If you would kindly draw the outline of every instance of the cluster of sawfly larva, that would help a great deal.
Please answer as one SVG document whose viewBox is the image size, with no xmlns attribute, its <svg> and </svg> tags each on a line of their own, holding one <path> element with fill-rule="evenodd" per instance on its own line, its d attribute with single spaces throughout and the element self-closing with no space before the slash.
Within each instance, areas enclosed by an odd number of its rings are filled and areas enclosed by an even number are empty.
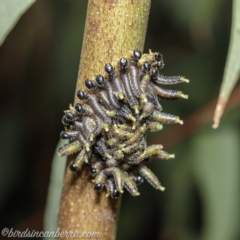
<svg viewBox="0 0 240 240">
<path fill-rule="evenodd" d="M 162 145 L 157 145 L 147 146 L 145 135 L 148 130 L 154 132 L 162 129 L 162 124 L 172 124 L 177 123 L 182 124 L 183 122 L 176 116 L 162 112 L 162 107 L 159 101 L 161 99 L 168 99 L 189 98 L 180 91 L 164 89 L 160 85 L 170 85 L 190 81 L 180 76 L 167 77 L 160 74 L 159 70 L 163 68 L 164 64 L 162 55 L 157 52 L 142 55 L 141 51 L 136 49 L 131 54 L 129 58 L 121 58 L 115 68 L 109 63 L 105 65 L 106 76 L 99 75 L 93 80 L 86 79 L 85 84 L 87 91 L 77 90 L 77 96 L 83 103 L 76 103 L 74 107 L 70 105 L 70 109 L 65 111 L 62 122 L 66 129 L 60 135 L 62 139 L 69 139 L 70 143 L 60 148 L 58 153 L 61 156 L 78 153 L 77 158 L 70 164 L 70 170 L 74 172 L 80 171 L 83 167 L 88 167 L 90 173 L 93 178 L 95 191 L 102 191 L 105 186 L 107 195 L 116 198 L 126 189 L 134 196 L 140 195 L 137 186 L 145 179 L 155 188 L 163 191 L 164 189 L 155 175 L 145 164 L 151 157 L 166 159 L 174 158 L 174 154 L 169 154 L 162 150 Z"/>
</svg>

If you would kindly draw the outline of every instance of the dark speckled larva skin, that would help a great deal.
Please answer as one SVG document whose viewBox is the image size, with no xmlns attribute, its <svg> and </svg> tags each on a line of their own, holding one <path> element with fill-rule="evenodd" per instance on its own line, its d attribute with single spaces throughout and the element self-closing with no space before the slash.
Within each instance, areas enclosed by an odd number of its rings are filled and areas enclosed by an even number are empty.
<svg viewBox="0 0 240 240">
<path fill-rule="evenodd" d="M 172 77 L 166 77 L 161 75 L 158 71 L 164 67 L 162 54 L 157 53 L 142 54 L 140 50 L 135 49 L 132 55 L 127 58 L 121 57 L 117 66 L 113 66 L 109 63 L 105 65 L 106 76 L 97 75 L 95 80 L 86 79 L 85 83 L 87 91 L 78 90 L 77 95 L 83 103 L 77 103 L 74 107 L 70 105 L 70 109 L 65 111 L 62 122 L 65 127 L 65 131 L 61 132 L 60 137 L 64 139 L 69 139 L 70 143 L 60 148 L 58 152 L 60 156 L 69 155 L 74 153 L 78 153 L 76 159 L 70 166 L 70 170 L 74 172 L 79 171 L 83 168 L 89 168 L 89 173 L 93 179 L 94 185 L 94 190 L 99 191 L 106 189 L 106 195 L 116 199 L 124 189 L 130 192 L 132 196 L 137 196 L 140 194 L 137 187 L 144 179 L 157 189 L 163 191 L 164 189 L 155 175 L 144 163 L 148 162 L 150 157 L 155 157 L 167 160 L 175 156 L 162 150 L 163 146 L 159 145 L 147 146 L 145 135 L 147 131 L 158 131 L 162 129 L 162 124 L 167 124 L 184 123 L 176 116 L 162 112 L 162 106 L 159 102 L 159 99 L 172 99 L 187 98 L 188 96 L 179 91 L 162 88 L 161 85 L 168 85 L 177 84 L 181 82 L 188 82 L 188 80 L 180 76 Z"/>
</svg>

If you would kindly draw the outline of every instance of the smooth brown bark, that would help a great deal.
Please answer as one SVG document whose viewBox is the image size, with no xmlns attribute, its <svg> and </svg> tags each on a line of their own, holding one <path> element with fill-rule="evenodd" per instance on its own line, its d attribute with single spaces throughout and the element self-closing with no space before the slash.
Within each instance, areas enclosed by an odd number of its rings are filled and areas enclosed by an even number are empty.
<svg viewBox="0 0 240 240">
<path fill-rule="evenodd" d="M 111 63 L 115 66 L 120 57 L 129 56 L 130 52 L 137 48 L 143 50 L 150 6 L 150 0 L 89 0 L 80 64 L 77 82 L 76 91 L 84 88 L 85 78 L 94 79 L 96 75 L 100 74 L 105 75 L 104 68 L 105 63 Z M 74 156 L 71 156 L 68 160 L 60 205 L 59 216 L 59 225 L 60 231 L 77 231 L 80 233 L 91 231 L 100 233 L 100 239 L 115 239 L 116 233 L 116 225 L 120 203 L 120 198 L 117 200 L 105 197 L 106 192 L 96 193 L 93 189 L 93 184 L 86 169 L 76 174 L 71 172 L 68 167 Z M 75 96 L 75 103 L 79 101 Z M 87 239 L 95 239 L 93 237 Z"/>
</svg>

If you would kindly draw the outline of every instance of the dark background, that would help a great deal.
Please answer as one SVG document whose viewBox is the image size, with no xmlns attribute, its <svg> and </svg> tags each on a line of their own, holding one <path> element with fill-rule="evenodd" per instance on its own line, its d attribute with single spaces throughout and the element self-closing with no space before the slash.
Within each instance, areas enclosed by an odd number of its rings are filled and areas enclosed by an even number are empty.
<svg viewBox="0 0 240 240">
<path fill-rule="evenodd" d="M 165 61 L 164 75 L 182 75 L 191 80 L 189 83 L 176 86 L 189 96 L 189 100 L 169 101 L 163 103 L 164 111 L 189 119 L 189 124 L 182 127 L 187 133 L 184 139 L 179 140 L 179 133 L 175 131 L 170 132 L 170 127 L 165 127 L 161 141 L 167 141 L 166 146 L 168 151 L 176 154 L 176 158 L 168 162 L 157 160 L 150 165 L 167 190 L 163 193 L 156 191 L 145 182 L 140 188 L 141 196 L 135 198 L 126 193 L 123 198 L 118 231 L 118 239 L 130 239 L 191 240 L 195 239 L 210 240 L 233 240 L 240 239 L 240 233 L 238 228 L 240 195 L 239 190 L 239 107 L 226 113 L 218 130 L 211 130 L 211 119 L 214 105 L 206 105 L 218 96 L 227 54 L 230 35 L 232 3 L 228 0 L 197 1 L 183 0 L 153 0 L 150 15 L 146 39 L 145 50 L 161 51 Z M 0 182 L 0 229 L 7 227 L 21 230 L 30 229 L 39 230 L 43 229 L 43 217 L 47 194 L 52 159 L 62 126 L 61 119 L 63 112 L 73 100 L 78 69 L 87 5 L 87 1 L 67 0 L 42 0 L 36 2 L 23 16 L 0 48 L 0 100 L 1 107 L 0 126 L 1 138 L 0 151 L 1 155 Z M 158 138 L 157 134 L 149 136 L 149 140 Z"/>
</svg>

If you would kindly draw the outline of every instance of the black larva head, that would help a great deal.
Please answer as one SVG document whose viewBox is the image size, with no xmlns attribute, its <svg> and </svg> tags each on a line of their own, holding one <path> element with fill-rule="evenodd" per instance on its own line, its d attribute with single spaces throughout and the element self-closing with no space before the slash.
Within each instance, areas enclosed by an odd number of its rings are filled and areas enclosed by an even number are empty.
<svg viewBox="0 0 240 240">
<path fill-rule="evenodd" d="M 76 164 L 74 163 L 72 163 L 69 167 L 72 172 L 76 172 L 78 168 Z"/>
<path fill-rule="evenodd" d="M 157 69 L 153 68 L 151 70 L 151 74 L 153 77 L 157 76 L 158 72 Z"/>
<path fill-rule="evenodd" d="M 140 50 L 136 49 L 135 49 L 133 53 L 133 57 L 137 60 L 139 60 L 141 58 L 142 54 Z"/>
<path fill-rule="evenodd" d="M 112 193 L 112 197 L 115 198 L 119 197 L 119 193 L 115 188 Z"/>
<path fill-rule="evenodd" d="M 62 118 L 62 124 L 65 126 L 69 126 L 70 124 L 70 122 L 67 118 L 65 114 Z"/>
<path fill-rule="evenodd" d="M 122 70 L 126 69 L 126 68 L 128 64 L 128 62 L 126 58 L 121 58 L 119 62 L 120 68 Z"/>
<path fill-rule="evenodd" d="M 156 53 L 155 56 L 155 60 L 158 61 L 162 61 L 163 59 L 162 54 L 158 53 Z"/>
<path fill-rule="evenodd" d="M 85 100 L 86 98 L 86 93 L 83 91 L 79 90 L 78 92 L 77 90 L 77 97 L 81 100 Z"/>
<path fill-rule="evenodd" d="M 157 67 L 160 69 L 161 69 L 165 66 L 164 65 L 163 61 L 158 61 L 157 63 Z"/>
<path fill-rule="evenodd" d="M 96 185 L 95 183 L 94 190 L 99 191 L 101 191 L 103 187 L 104 186 L 100 183 L 97 183 Z"/>
<path fill-rule="evenodd" d="M 109 63 L 105 65 L 105 71 L 109 74 L 111 74 L 113 71 L 113 66 Z"/>
<path fill-rule="evenodd" d="M 68 111 L 68 112 L 65 113 L 66 118 L 71 121 L 72 120 L 74 119 L 74 114 Z"/>
<path fill-rule="evenodd" d="M 94 85 L 92 81 L 88 79 L 86 80 L 85 81 L 85 86 L 89 89 L 93 89 Z"/>
<path fill-rule="evenodd" d="M 67 133 L 63 131 L 60 133 L 60 138 L 63 139 L 68 139 L 69 137 Z"/>
<path fill-rule="evenodd" d="M 157 61 L 157 65 L 156 65 L 158 69 L 162 69 L 164 66 L 163 58 L 162 54 L 158 53 L 156 53 L 155 56 L 155 60 Z"/>
<path fill-rule="evenodd" d="M 89 171 L 91 175 L 95 175 L 97 172 L 98 171 L 94 168 L 90 168 L 90 170 Z"/>
<path fill-rule="evenodd" d="M 138 175 L 135 182 L 136 182 L 137 185 L 141 184 L 143 181 L 143 177 L 140 175 Z"/>
<path fill-rule="evenodd" d="M 83 108 L 82 104 L 78 103 L 75 105 L 75 108 L 78 113 L 82 113 L 83 109 Z"/>
<path fill-rule="evenodd" d="M 100 99 L 98 99 L 99 106 L 100 105 L 104 104 L 102 103 L 104 102 Z"/>
<path fill-rule="evenodd" d="M 143 65 L 144 71 L 149 72 L 151 68 L 151 66 L 149 62 L 145 61 Z"/>
<path fill-rule="evenodd" d="M 96 78 L 96 82 L 101 86 L 104 86 L 105 80 L 103 76 L 102 75 L 98 75 Z"/>
</svg>

